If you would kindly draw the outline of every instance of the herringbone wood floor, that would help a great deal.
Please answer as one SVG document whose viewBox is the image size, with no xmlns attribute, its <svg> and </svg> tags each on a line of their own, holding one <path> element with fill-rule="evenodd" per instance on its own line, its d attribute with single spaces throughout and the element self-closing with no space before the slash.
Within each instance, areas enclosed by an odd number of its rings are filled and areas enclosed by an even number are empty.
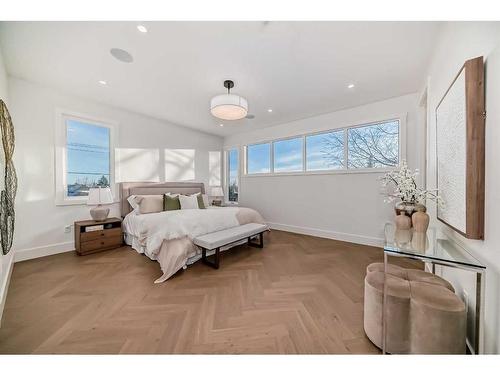
<svg viewBox="0 0 500 375">
<path fill-rule="evenodd" d="M 66 253 L 15 264 L 7 299 L 0 334 L 0 353 L 379 353 L 363 333 L 363 283 L 366 267 L 369 263 L 382 260 L 382 250 L 377 248 L 277 231 L 265 235 L 265 249 L 259 249 L 242 246 L 224 253 L 220 270 L 211 269 L 200 262 L 179 273 L 163 284 L 153 284 L 153 280 L 160 276 L 159 265 L 127 247 L 82 257 Z"/>
</svg>

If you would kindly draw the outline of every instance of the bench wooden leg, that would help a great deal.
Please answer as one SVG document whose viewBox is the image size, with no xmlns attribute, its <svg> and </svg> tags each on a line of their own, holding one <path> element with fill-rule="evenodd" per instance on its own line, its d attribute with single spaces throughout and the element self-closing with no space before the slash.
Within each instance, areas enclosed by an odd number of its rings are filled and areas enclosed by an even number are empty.
<svg viewBox="0 0 500 375">
<path fill-rule="evenodd" d="M 263 232 L 259 233 L 259 242 L 254 242 L 250 236 L 248 239 L 248 246 L 260 248 L 262 248 L 264 247 L 263 236 Z"/>
<path fill-rule="evenodd" d="M 214 261 L 209 261 L 206 255 L 206 249 L 204 248 L 202 248 L 202 262 L 207 265 L 211 266 L 212 268 L 217 269 L 219 268 L 220 252 L 220 248 L 216 248 L 215 250 L 215 254 L 213 255 L 214 259 Z"/>
</svg>

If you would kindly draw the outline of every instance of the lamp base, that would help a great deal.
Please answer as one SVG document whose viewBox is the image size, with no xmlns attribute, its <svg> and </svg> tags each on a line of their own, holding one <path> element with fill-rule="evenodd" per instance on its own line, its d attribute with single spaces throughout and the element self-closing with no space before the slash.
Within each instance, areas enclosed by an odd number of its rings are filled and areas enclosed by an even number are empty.
<svg viewBox="0 0 500 375">
<path fill-rule="evenodd" d="M 100 206 L 98 206 L 90 209 L 90 214 L 93 220 L 98 221 L 105 221 L 107 218 L 110 210 L 111 209 Z"/>
</svg>

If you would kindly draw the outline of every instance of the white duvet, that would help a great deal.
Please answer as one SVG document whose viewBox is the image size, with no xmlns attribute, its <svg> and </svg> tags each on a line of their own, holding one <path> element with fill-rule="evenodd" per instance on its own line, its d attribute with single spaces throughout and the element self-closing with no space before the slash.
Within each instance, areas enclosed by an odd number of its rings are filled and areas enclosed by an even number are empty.
<svg viewBox="0 0 500 375">
<path fill-rule="evenodd" d="M 238 207 L 211 207 L 206 209 L 178 210 L 139 215 L 132 212 L 125 217 L 123 224 L 125 232 L 135 237 L 140 247 L 134 247 L 137 251 L 145 253 L 150 259 L 158 260 L 164 275 L 154 282 L 163 282 L 175 273 L 181 268 L 185 266 L 188 259 L 196 254 L 198 250 L 192 241 L 195 237 L 205 234 L 226 229 L 251 222 L 264 223 L 262 216 L 253 209 Z"/>
</svg>

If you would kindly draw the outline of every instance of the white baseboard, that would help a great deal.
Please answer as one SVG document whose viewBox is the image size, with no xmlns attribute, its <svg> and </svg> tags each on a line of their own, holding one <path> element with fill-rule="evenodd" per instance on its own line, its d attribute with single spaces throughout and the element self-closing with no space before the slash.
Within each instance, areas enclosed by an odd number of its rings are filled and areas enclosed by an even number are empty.
<svg viewBox="0 0 500 375">
<path fill-rule="evenodd" d="M 7 262 L 8 262 L 6 274 L 2 277 L 2 280 L 0 280 L 0 326 L 1 328 L 1 324 L 3 312 L 10 282 L 10 280 L 13 268 L 14 260 L 14 254 L 12 253 L 8 258 Z M 8 256 L 4 256 L 5 259 Z"/>
<path fill-rule="evenodd" d="M 318 237 L 332 239 L 337 240 L 372 246 L 382 246 L 385 241 L 381 238 L 353 234 L 338 232 L 330 231 L 319 229 L 304 227 L 295 226 L 284 224 L 277 223 L 273 223 L 269 222 L 268 224 L 272 230 L 273 229 L 302 234 Z"/>
<path fill-rule="evenodd" d="M 14 262 L 19 262 L 23 261 L 37 258 L 71 251 L 75 251 L 74 242 L 63 242 L 65 243 L 60 243 L 44 246 L 25 249 L 16 250 L 14 254 Z"/>
</svg>

